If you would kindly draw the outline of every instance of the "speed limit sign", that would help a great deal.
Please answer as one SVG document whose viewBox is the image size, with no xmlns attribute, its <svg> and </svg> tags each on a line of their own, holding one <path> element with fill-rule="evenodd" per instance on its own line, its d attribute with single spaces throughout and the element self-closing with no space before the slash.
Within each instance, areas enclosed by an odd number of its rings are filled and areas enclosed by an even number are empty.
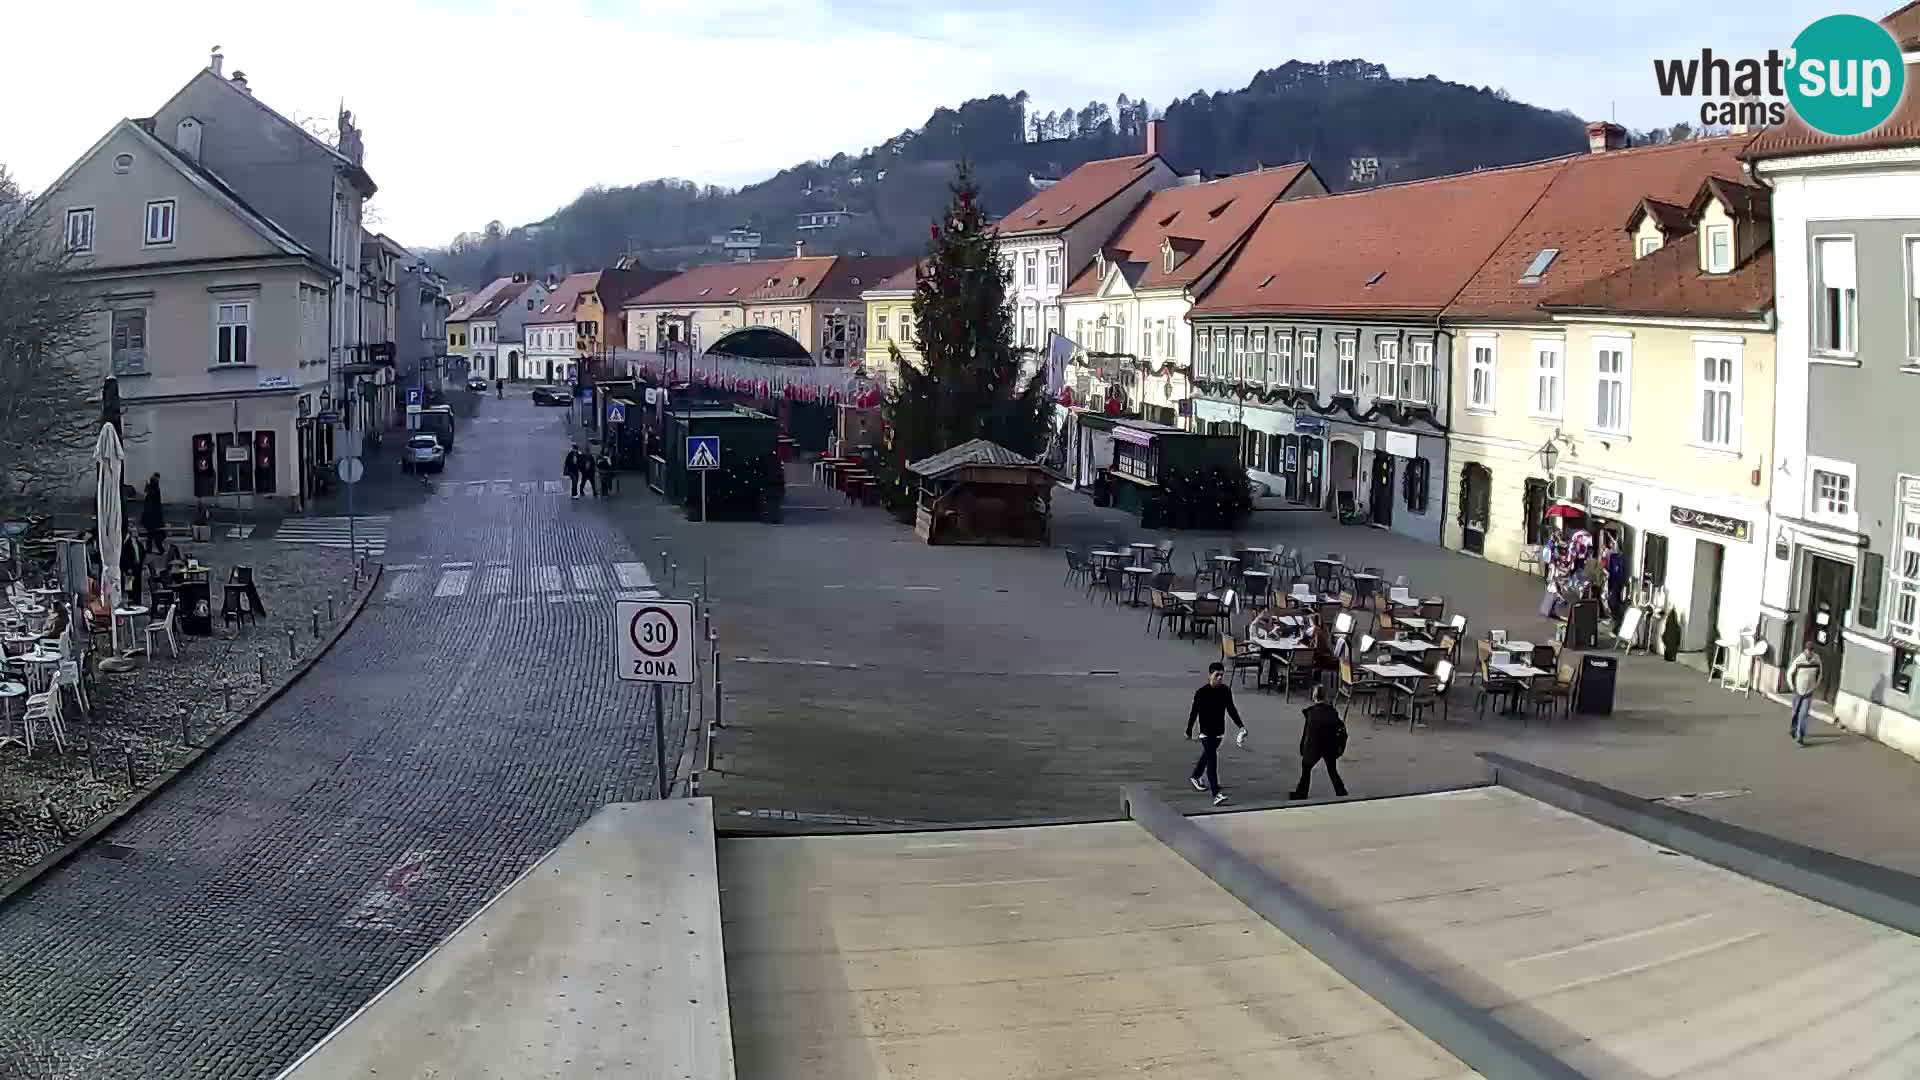
<svg viewBox="0 0 1920 1080">
<path fill-rule="evenodd" d="M 615 627 L 619 678 L 626 681 L 689 684 L 694 681 L 694 608 L 690 602 L 649 599 L 617 601 Z"/>
</svg>

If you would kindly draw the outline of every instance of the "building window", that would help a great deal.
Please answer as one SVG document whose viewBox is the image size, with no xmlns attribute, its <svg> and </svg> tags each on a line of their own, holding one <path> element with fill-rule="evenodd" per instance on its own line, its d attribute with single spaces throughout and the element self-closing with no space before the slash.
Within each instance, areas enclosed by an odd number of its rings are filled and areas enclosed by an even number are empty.
<svg viewBox="0 0 1920 1080">
<path fill-rule="evenodd" d="M 1854 466 L 1850 463 L 1809 456 L 1808 461 L 1809 471 L 1808 514 L 1810 518 L 1850 530 L 1857 524 Z"/>
<path fill-rule="evenodd" d="M 1032 350 L 1036 345 L 1037 329 L 1033 321 L 1031 313 L 1023 321 L 1021 334 L 1023 346 Z"/>
<path fill-rule="evenodd" d="M 915 331 L 911 308 L 899 310 L 898 324 L 899 328 L 899 340 L 911 346 L 915 341 L 914 335 Z"/>
<path fill-rule="evenodd" d="M 1699 445 L 1711 449 L 1729 451 L 1737 450 L 1741 411 L 1740 375 L 1741 358 L 1739 345 L 1729 342 L 1698 340 L 1696 344 L 1696 370 L 1699 381 L 1696 394 L 1699 405 L 1697 428 Z"/>
<path fill-rule="evenodd" d="M 1535 339 L 1533 343 L 1535 357 L 1533 394 L 1530 407 L 1532 415 L 1545 419 L 1560 420 L 1563 400 L 1562 374 L 1563 342 L 1556 339 Z"/>
<path fill-rule="evenodd" d="M 1025 253 L 1024 266 L 1024 285 L 1031 287 L 1037 285 L 1038 252 L 1029 251 Z"/>
<path fill-rule="evenodd" d="M 1815 249 L 1818 310 L 1815 321 L 1817 351 L 1850 357 L 1855 351 L 1857 316 L 1857 290 L 1855 274 L 1854 245 L 1852 238 L 1816 239 Z"/>
<path fill-rule="evenodd" d="M 1426 458 L 1417 456 L 1408 459 L 1403 476 L 1403 493 L 1406 506 L 1412 512 L 1419 514 L 1426 513 L 1429 501 L 1429 463 Z"/>
<path fill-rule="evenodd" d="M 1318 350 L 1319 338 L 1317 332 L 1303 332 L 1298 339 L 1299 363 L 1295 385 L 1316 393 L 1319 387 L 1318 362 Z"/>
<path fill-rule="evenodd" d="M 132 310 L 117 310 L 112 312 L 111 346 L 112 352 L 111 358 L 112 370 L 116 376 L 146 374 L 146 329 L 147 315 L 144 309 Z"/>
<path fill-rule="evenodd" d="M 1269 376 L 1267 354 L 1267 331 L 1263 330 L 1250 331 L 1250 359 L 1251 367 L 1250 380 L 1265 385 Z"/>
<path fill-rule="evenodd" d="M 1266 433 L 1249 427 L 1245 432 L 1243 442 L 1243 467 L 1254 470 L 1266 471 L 1267 467 L 1268 441 L 1269 437 Z"/>
<path fill-rule="evenodd" d="M 1231 336 L 1231 363 L 1230 376 L 1234 381 L 1243 382 L 1248 379 L 1248 370 L 1246 364 L 1246 331 L 1242 329 L 1234 329 Z"/>
<path fill-rule="evenodd" d="M 1373 381 L 1373 393 L 1376 398 L 1392 399 L 1395 395 L 1399 378 L 1400 342 L 1396 339 L 1376 338 L 1376 356 L 1371 374 Z"/>
<path fill-rule="evenodd" d="M 1731 225 L 1715 225 L 1707 228 L 1705 237 L 1706 251 L 1706 270 L 1711 273 L 1724 273 L 1733 269 L 1733 237 Z"/>
<path fill-rule="evenodd" d="M 1336 373 L 1336 393 L 1350 395 L 1355 394 L 1355 385 L 1357 380 L 1356 339 L 1352 337 L 1341 337 L 1336 339 L 1337 358 Z"/>
<path fill-rule="evenodd" d="M 215 361 L 217 365 L 244 365 L 250 362 L 250 337 L 252 306 L 250 302 L 216 304 Z"/>
<path fill-rule="evenodd" d="M 1132 443 L 1115 442 L 1115 469 L 1121 474 L 1147 481 L 1153 481 L 1155 472 L 1151 447 L 1140 446 Z"/>
<path fill-rule="evenodd" d="M 1624 435 L 1628 433 L 1628 408 L 1630 397 L 1629 342 L 1622 338 L 1597 338 L 1595 344 L 1596 403 L 1593 428 L 1598 432 Z"/>
<path fill-rule="evenodd" d="M 889 315 L 885 311 L 881 311 L 876 314 L 875 327 L 875 341 L 890 341 Z"/>
<path fill-rule="evenodd" d="M 1233 379 L 1233 373 L 1229 363 L 1228 340 L 1228 331 L 1223 328 L 1214 330 L 1213 336 L 1216 377 L 1229 380 Z"/>
<path fill-rule="evenodd" d="M 1910 643 L 1920 644 L 1920 478 L 1904 477 L 1900 481 L 1900 502 L 1898 507 L 1901 526 L 1894 562 L 1893 613 L 1889 628 L 1893 635 Z"/>
<path fill-rule="evenodd" d="M 1059 250 L 1048 250 L 1047 255 L 1047 284 L 1056 286 L 1061 283 L 1062 254 Z"/>
<path fill-rule="evenodd" d="M 1434 343 L 1430 340 L 1415 340 L 1411 346 L 1412 362 L 1402 368 L 1400 397 L 1403 401 L 1420 405 L 1429 405 L 1432 400 Z"/>
<path fill-rule="evenodd" d="M 1177 349 L 1175 331 L 1176 320 L 1170 319 L 1161 320 L 1161 327 L 1163 335 L 1163 354 L 1167 359 L 1177 362 Z"/>
<path fill-rule="evenodd" d="M 66 242 L 69 252 L 76 254 L 87 254 L 93 251 L 94 210 L 91 208 L 69 209 L 66 215 Z"/>
<path fill-rule="evenodd" d="M 1196 354 L 1195 369 L 1197 374 L 1203 378 L 1212 378 L 1212 360 L 1211 335 L 1204 329 L 1197 331 L 1196 340 Z"/>
<path fill-rule="evenodd" d="M 1906 307 L 1909 336 L 1909 356 L 1920 360 L 1920 237 L 1910 237 L 1905 242 L 1907 272 Z"/>
<path fill-rule="evenodd" d="M 174 200 L 157 200 L 146 203 L 145 245 L 150 246 L 171 245 L 175 238 L 175 224 L 176 204 Z"/>
<path fill-rule="evenodd" d="M 1290 385 L 1293 377 L 1293 353 L 1294 337 L 1289 331 L 1273 331 L 1272 363 L 1272 382 L 1283 386 Z"/>
<path fill-rule="evenodd" d="M 1467 406 L 1473 409 L 1493 410 L 1495 406 L 1495 382 L 1496 338 L 1490 337 L 1469 337 L 1469 372 Z"/>
<path fill-rule="evenodd" d="M 1640 237 L 1637 243 L 1637 257 L 1644 257 L 1660 250 L 1662 243 L 1661 237 L 1657 235 Z"/>
</svg>

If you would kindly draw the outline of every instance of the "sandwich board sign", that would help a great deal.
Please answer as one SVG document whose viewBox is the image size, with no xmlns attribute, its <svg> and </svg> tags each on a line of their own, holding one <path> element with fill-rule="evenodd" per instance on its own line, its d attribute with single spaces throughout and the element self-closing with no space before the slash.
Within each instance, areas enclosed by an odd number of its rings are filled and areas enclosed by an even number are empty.
<svg viewBox="0 0 1920 1080">
<path fill-rule="evenodd" d="M 687 457 L 686 468 L 690 470 L 713 470 L 719 468 L 720 448 L 720 438 L 716 435 L 688 436 L 686 449 Z"/>
</svg>

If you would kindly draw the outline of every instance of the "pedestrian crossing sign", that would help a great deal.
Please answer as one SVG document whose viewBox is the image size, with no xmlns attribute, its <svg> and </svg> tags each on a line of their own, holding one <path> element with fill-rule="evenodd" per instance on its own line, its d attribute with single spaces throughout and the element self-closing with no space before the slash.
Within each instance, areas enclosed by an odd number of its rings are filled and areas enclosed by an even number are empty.
<svg viewBox="0 0 1920 1080">
<path fill-rule="evenodd" d="M 687 470 L 711 470 L 719 468 L 720 444 L 719 436 L 706 435 L 704 436 L 688 436 L 687 441 Z"/>
</svg>

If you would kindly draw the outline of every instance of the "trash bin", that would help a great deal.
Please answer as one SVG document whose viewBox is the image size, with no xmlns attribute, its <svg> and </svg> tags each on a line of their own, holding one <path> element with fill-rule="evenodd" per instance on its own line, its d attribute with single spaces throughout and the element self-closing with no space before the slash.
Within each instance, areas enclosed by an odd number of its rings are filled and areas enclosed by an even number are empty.
<svg viewBox="0 0 1920 1080">
<path fill-rule="evenodd" d="M 208 581 L 203 577 L 196 577 L 182 582 L 176 591 L 180 610 L 178 625 L 181 632 L 190 636 L 210 637 L 214 634 L 210 604 L 210 589 Z"/>
<path fill-rule="evenodd" d="M 1579 714 L 1605 716 L 1612 713 L 1618 661 L 1614 655 L 1589 653 L 1582 656 L 1576 680 L 1575 695 L 1576 710 Z"/>
</svg>

